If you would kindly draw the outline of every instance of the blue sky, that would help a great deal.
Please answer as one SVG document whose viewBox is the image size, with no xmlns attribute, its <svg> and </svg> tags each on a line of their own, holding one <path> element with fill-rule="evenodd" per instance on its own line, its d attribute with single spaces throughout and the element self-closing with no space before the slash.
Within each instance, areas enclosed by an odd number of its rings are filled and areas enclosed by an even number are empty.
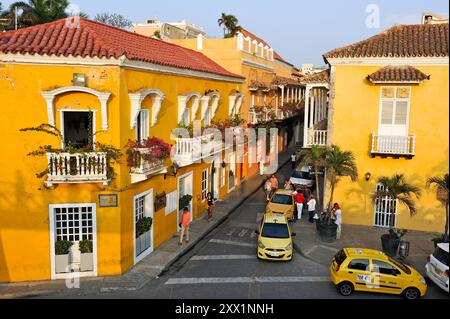
<svg viewBox="0 0 450 319">
<path fill-rule="evenodd" d="M 449 5 L 447 0 L 343 0 L 339 1 L 325 0 L 311 0 L 307 1 L 285 0 L 170 0 L 163 1 L 141 0 L 73 0 L 70 2 L 77 5 L 92 18 L 98 13 L 105 12 L 113 12 L 120 13 L 134 22 L 142 22 L 150 18 L 157 18 L 162 21 L 170 22 L 183 20 L 203 27 L 209 37 L 220 37 L 224 31 L 217 26 L 217 20 L 222 12 L 233 14 L 239 19 L 239 24 L 268 42 L 287 60 L 299 66 L 302 63 L 312 63 L 323 66 L 322 54 L 332 49 L 358 41 L 380 32 L 396 23 L 420 23 L 421 13 L 426 11 L 440 14 L 448 17 Z M 366 28 L 366 7 L 371 4 L 376 4 L 380 11 L 379 28 Z M 8 0 L 0 0 L 6 7 L 14 1 Z"/>
</svg>

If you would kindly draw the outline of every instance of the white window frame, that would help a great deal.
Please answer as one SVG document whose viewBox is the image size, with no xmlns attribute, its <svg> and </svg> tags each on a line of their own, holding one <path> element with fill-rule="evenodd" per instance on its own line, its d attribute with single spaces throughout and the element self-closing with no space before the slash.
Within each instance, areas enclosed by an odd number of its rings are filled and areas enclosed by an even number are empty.
<svg viewBox="0 0 450 319">
<path fill-rule="evenodd" d="M 172 213 L 177 211 L 178 203 L 177 204 L 178 198 L 178 192 L 179 191 L 175 190 L 167 194 L 166 195 L 166 200 L 165 215 L 167 216 L 171 214 Z"/>
<path fill-rule="evenodd" d="M 136 140 L 138 140 L 139 132 L 141 138 L 139 142 L 140 142 L 146 139 L 150 136 L 150 110 L 148 109 L 141 109 L 139 112 L 138 117 L 139 121 L 137 121 L 136 126 Z M 139 131 L 140 128 L 140 133 Z"/>
<path fill-rule="evenodd" d="M 65 204 L 49 204 L 49 218 L 50 240 L 50 254 L 51 276 L 52 280 L 73 278 L 86 277 L 94 277 L 98 276 L 97 245 L 97 236 L 96 213 L 96 203 L 67 203 Z M 56 270 L 55 261 L 56 257 L 55 248 L 55 241 L 56 237 L 55 230 L 55 219 L 54 208 L 72 208 L 75 207 L 92 207 L 92 214 L 93 252 L 93 271 L 88 272 L 84 272 L 64 273 L 56 274 Z"/>
<path fill-rule="evenodd" d="M 228 193 L 229 193 L 235 189 L 236 185 L 236 166 L 235 153 L 233 152 L 228 155 L 228 160 L 229 164 L 228 171 Z M 233 173 L 233 177 L 234 183 L 230 189 L 230 179 L 229 172 L 232 171 Z"/>
<path fill-rule="evenodd" d="M 410 106 L 411 100 L 412 90 L 410 86 L 396 86 L 392 85 L 394 86 L 381 86 L 380 89 L 379 110 L 378 125 L 378 132 L 381 132 L 382 122 L 382 115 L 383 101 L 392 101 L 393 103 L 393 109 L 392 124 L 390 125 L 394 125 L 395 119 L 396 109 L 397 105 L 397 101 L 400 101 L 407 102 L 407 109 L 406 128 L 407 136 L 409 131 L 410 113 Z M 399 88 L 408 88 L 409 92 L 409 98 L 397 98 L 397 89 Z M 390 88 L 394 89 L 394 97 L 392 98 L 383 98 L 383 89 L 386 88 Z"/>
<path fill-rule="evenodd" d="M 204 169 L 201 173 L 201 201 L 203 202 L 206 200 L 208 191 L 209 190 L 208 185 L 209 187 L 209 178 L 208 169 Z"/>
<path fill-rule="evenodd" d="M 132 210 L 133 218 L 133 247 L 134 265 L 135 265 L 154 251 L 154 239 L 153 237 L 155 220 L 154 219 L 154 206 L 153 189 L 150 189 L 137 195 L 133 196 L 133 212 Z M 149 209 L 150 214 L 145 213 L 145 217 L 152 217 L 152 226 L 150 231 L 151 245 L 148 249 L 143 252 L 138 256 L 136 256 L 136 236 L 135 238 L 136 230 L 136 225 L 135 214 L 136 206 L 135 204 L 137 199 L 145 196 L 144 205 L 147 205 L 149 200 L 148 196 L 151 196 L 151 203 Z M 148 211 L 144 208 L 147 206 L 143 206 L 146 213 Z"/>
<path fill-rule="evenodd" d="M 95 136 L 96 136 L 95 132 L 97 132 L 96 127 L 96 114 L 97 110 L 76 109 L 57 109 L 60 114 L 60 128 L 62 138 L 61 143 L 61 148 L 64 148 L 65 139 L 64 132 L 64 112 L 92 112 L 92 141 L 93 145 L 92 146 L 94 150 L 95 148 L 95 144 L 96 140 Z"/>
<path fill-rule="evenodd" d="M 221 163 L 220 168 L 220 188 L 222 188 L 226 186 L 226 166 L 224 167 L 223 168 Z"/>
</svg>

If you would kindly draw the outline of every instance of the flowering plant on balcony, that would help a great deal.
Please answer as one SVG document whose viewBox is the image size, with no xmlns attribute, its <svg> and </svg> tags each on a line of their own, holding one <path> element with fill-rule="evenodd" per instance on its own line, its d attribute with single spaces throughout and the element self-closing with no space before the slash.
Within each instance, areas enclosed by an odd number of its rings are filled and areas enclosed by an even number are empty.
<svg viewBox="0 0 450 319">
<path fill-rule="evenodd" d="M 221 131 L 223 137 L 225 136 L 225 132 L 227 128 L 233 128 L 241 126 L 246 122 L 241 118 L 242 117 L 238 114 L 237 114 L 230 118 L 224 119 L 213 120 L 210 125 L 209 128 L 215 128 Z"/>
<path fill-rule="evenodd" d="M 141 159 L 145 161 L 151 162 L 157 160 L 163 160 L 169 158 L 171 150 L 171 145 L 167 143 L 162 139 L 157 137 L 152 137 L 144 140 L 140 142 L 135 140 L 129 140 L 126 146 L 127 161 L 128 167 L 137 167 L 140 165 Z"/>
</svg>

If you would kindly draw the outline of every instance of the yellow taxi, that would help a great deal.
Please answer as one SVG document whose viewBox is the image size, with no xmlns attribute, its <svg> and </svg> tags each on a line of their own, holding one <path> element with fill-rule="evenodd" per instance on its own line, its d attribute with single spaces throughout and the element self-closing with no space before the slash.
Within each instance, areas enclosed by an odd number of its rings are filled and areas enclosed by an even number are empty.
<svg viewBox="0 0 450 319">
<path fill-rule="evenodd" d="M 274 212 L 284 214 L 288 220 L 294 220 L 295 203 L 294 199 L 293 192 L 288 190 L 279 189 L 275 191 L 266 207 L 266 212 Z"/>
<path fill-rule="evenodd" d="M 292 236 L 296 235 L 295 233 L 291 233 L 286 217 L 282 214 L 274 213 L 265 213 L 259 226 L 259 228 L 256 232 L 258 235 L 258 241 L 257 255 L 258 259 L 284 261 L 290 261 L 293 257 Z"/>
<path fill-rule="evenodd" d="M 354 248 L 344 248 L 337 253 L 333 258 L 330 268 L 330 273 L 333 284 L 337 286 L 338 292 L 342 295 L 347 296 L 356 291 L 376 292 L 390 294 L 402 295 L 408 299 L 416 299 L 425 295 L 427 290 L 427 285 L 425 280 L 420 273 L 413 268 L 391 257 L 380 251 L 370 249 Z"/>
</svg>

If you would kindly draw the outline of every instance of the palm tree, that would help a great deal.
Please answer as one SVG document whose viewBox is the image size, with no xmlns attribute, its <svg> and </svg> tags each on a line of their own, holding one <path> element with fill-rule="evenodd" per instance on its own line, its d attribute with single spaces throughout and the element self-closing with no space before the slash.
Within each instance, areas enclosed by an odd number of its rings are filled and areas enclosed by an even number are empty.
<svg viewBox="0 0 450 319">
<path fill-rule="evenodd" d="M 297 168 L 302 168 L 300 167 L 312 165 L 314 170 L 315 176 L 316 188 L 316 192 L 317 202 L 319 206 L 319 210 L 322 211 L 322 207 L 320 199 L 320 192 L 319 188 L 318 175 L 319 169 L 325 166 L 326 162 L 326 157 L 328 150 L 327 148 L 316 146 L 318 145 L 312 145 L 311 149 L 303 149 L 297 152 L 297 156 L 300 160 L 297 165 Z"/>
<path fill-rule="evenodd" d="M 230 37 L 234 36 L 237 31 L 241 28 L 238 24 L 238 19 L 233 15 L 228 15 L 224 13 L 222 13 L 220 19 L 219 17 L 218 22 L 219 27 L 223 26 L 224 32 L 224 38 Z M 228 33 L 225 31 L 228 30 Z"/>
<path fill-rule="evenodd" d="M 440 201 L 444 204 L 446 211 L 446 217 L 444 233 L 444 241 L 448 241 L 449 237 L 448 235 L 449 227 L 449 185 L 450 183 L 449 178 L 449 174 L 446 174 L 442 177 L 436 177 L 438 176 L 428 178 L 426 184 L 426 188 L 429 189 L 433 185 L 436 190 L 437 196 Z"/>
<path fill-rule="evenodd" d="M 331 207 L 333 200 L 335 187 L 339 180 L 339 177 L 343 177 L 346 176 L 350 177 L 352 181 L 356 181 L 358 177 L 357 167 L 355 162 L 355 158 L 354 154 L 350 151 L 342 151 L 339 146 L 333 144 L 326 154 L 325 164 L 327 175 L 330 181 L 331 193 L 327 211 L 329 215 L 331 212 Z M 331 218 L 328 219 L 331 221 Z"/>
<path fill-rule="evenodd" d="M 10 15 L 14 16 L 16 8 L 23 10 L 20 18 L 20 22 L 22 26 L 30 26 L 50 22 L 68 17 L 65 11 L 69 5 L 69 2 L 66 0 L 28 0 L 28 2 L 18 1 L 10 5 Z"/>
<path fill-rule="evenodd" d="M 377 182 L 384 187 L 379 188 L 372 196 L 373 200 L 381 198 L 386 197 L 397 200 L 401 204 L 407 207 L 412 217 L 417 211 L 415 204 L 414 197 L 419 200 L 421 193 L 419 187 L 413 185 L 408 183 L 405 178 L 403 174 L 395 174 L 391 177 L 384 176 L 379 178 Z M 391 211 L 395 211 L 395 201 L 391 201 Z M 394 226 L 394 218 L 390 218 L 390 227 L 393 228 Z"/>
</svg>

